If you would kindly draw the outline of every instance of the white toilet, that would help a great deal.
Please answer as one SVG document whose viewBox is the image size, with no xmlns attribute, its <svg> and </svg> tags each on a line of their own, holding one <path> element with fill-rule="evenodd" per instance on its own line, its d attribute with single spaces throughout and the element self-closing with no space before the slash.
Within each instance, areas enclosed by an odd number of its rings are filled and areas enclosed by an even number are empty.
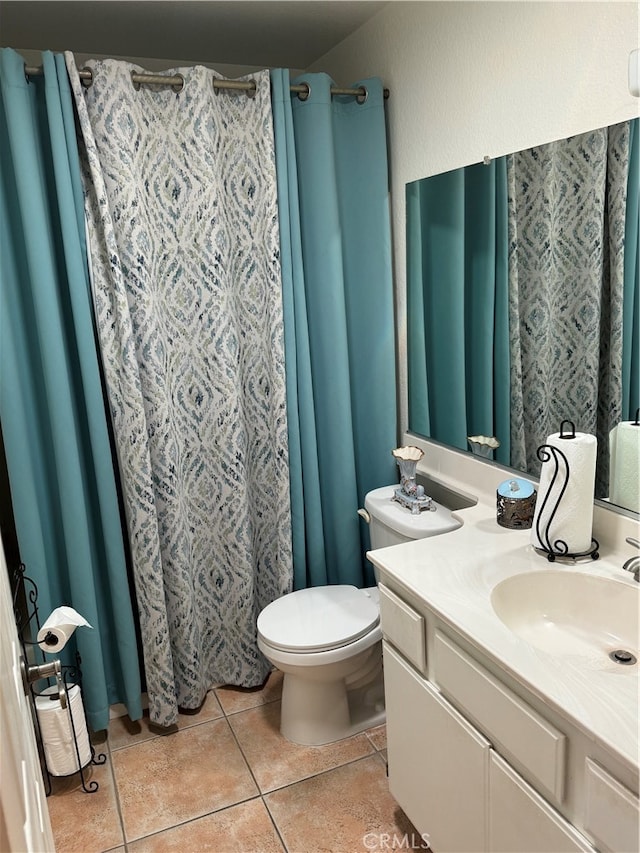
<svg viewBox="0 0 640 853">
<path fill-rule="evenodd" d="M 267 659 L 284 673 L 280 732 L 291 742 L 309 745 L 318 745 L 335 741 L 383 723 L 385 719 L 382 671 L 382 633 L 380 628 L 378 591 L 376 587 L 361 590 L 347 584 L 303 589 L 286 595 L 268 605 L 257 618 L 258 646 Z M 462 523 L 452 518 L 450 511 L 435 502 L 436 511 L 424 510 L 416 516 L 392 498 L 398 486 L 387 486 L 368 493 L 365 500 L 365 511 L 359 511 L 370 524 L 371 548 L 375 549 L 444 533 L 458 528 Z"/>
</svg>

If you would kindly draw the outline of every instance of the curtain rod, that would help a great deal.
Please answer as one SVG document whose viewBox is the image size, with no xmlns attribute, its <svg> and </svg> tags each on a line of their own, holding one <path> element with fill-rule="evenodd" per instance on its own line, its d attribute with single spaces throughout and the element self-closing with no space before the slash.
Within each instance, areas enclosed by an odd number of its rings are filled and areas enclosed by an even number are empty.
<svg viewBox="0 0 640 853">
<path fill-rule="evenodd" d="M 142 84 L 149 84 L 170 86 L 179 92 L 184 87 L 184 78 L 180 74 L 172 76 L 160 74 L 141 73 L 131 72 L 132 83 L 137 89 Z M 254 81 L 242 81 L 213 78 L 213 89 L 226 89 L 240 91 L 246 91 L 249 97 L 254 97 L 256 90 L 256 85 Z M 365 86 L 355 88 L 343 88 L 333 87 L 329 90 L 332 96 L 337 95 L 355 96 L 360 102 L 365 103 L 368 94 Z M 290 91 L 296 93 L 303 100 L 309 97 L 310 89 L 307 83 L 290 85 Z M 30 66 L 24 65 L 24 72 L 26 77 L 43 76 L 44 71 L 42 66 Z M 78 75 L 86 86 L 90 86 L 93 81 L 92 69 L 84 68 L 78 71 Z M 386 87 L 383 91 L 384 99 L 389 98 L 389 91 Z"/>
</svg>

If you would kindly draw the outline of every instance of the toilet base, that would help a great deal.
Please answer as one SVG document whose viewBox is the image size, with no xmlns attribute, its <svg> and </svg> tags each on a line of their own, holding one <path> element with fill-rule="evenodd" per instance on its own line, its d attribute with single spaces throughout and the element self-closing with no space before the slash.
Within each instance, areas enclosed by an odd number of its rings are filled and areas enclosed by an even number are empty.
<svg viewBox="0 0 640 853">
<path fill-rule="evenodd" d="M 298 744 L 316 746 L 334 742 L 385 723 L 384 692 L 382 670 L 382 665 L 369 682 L 349 689 L 343 680 L 329 682 L 308 680 L 290 672 L 284 672 L 280 731 L 287 740 Z"/>
</svg>

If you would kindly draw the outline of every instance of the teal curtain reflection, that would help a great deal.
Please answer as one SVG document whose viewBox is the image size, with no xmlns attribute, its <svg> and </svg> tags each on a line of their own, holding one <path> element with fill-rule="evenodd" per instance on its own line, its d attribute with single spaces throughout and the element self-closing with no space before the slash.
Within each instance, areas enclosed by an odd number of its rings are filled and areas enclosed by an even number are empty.
<svg viewBox="0 0 640 853">
<path fill-rule="evenodd" d="M 407 185 L 407 303 L 409 407 L 409 429 L 457 447 L 468 450 L 467 436 L 477 434 L 497 437 L 501 443 L 494 457 L 506 465 L 510 463 L 509 396 L 508 257 L 506 158 L 501 158 L 486 165 L 474 165 Z"/>
<path fill-rule="evenodd" d="M 386 137 L 382 86 L 378 79 L 362 81 L 369 95 L 362 105 L 352 97 L 331 97 L 331 79 L 325 74 L 306 74 L 293 82 L 309 84 L 310 96 L 304 101 L 290 93 L 287 70 L 272 71 L 272 80 L 285 319 L 285 334 L 295 588 L 333 583 L 370 584 L 374 577 L 362 554 L 369 543 L 366 527 L 356 515 L 367 491 L 397 481 L 398 475 L 391 453 L 396 441 L 394 311 L 393 307 Z"/>
<path fill-rule="evenodd" d="M 38 602 L 42 618 L 60 604 L 71 605 L 93 626 L 77 630 L 65 653 L 77 645 L 82 661 L 84 702 L 89 724 L 94 731 L 107 728 L 110 704 L 124 701 L 132 720 L 142 716 L 138 655 L 115 481 L 90 308 L 82 196 L 72 103 L 63 56 L 43 53 L 44 77 L 26 82 L 22 57 L 10 48 L 0 51 L 1 278 L 0 295 L 0 411 L 12 500 L 21 558 L 39 590 Z"/>
<path fill-rule="evenodd" d="M 640 403 L 640 239 L 640 119 L 635 119 L 630 122 L 629 157 L 629 165 L 625 227 L 623 311 L 622 395 L 622 420 L 633 420 Z"/>
</svg>

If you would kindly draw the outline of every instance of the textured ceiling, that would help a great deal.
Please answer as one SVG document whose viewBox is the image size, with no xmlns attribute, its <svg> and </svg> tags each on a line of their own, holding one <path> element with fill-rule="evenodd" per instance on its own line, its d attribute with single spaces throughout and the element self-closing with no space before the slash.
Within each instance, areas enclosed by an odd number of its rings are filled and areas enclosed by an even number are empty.
<svg viewBox="0 0 640 853">
<path fill-rule="evenodd" d="M 25 49 L 61 51 L 67 49 L 77 53 L 204 62 L 214 62 L 305 69 L 358 28 L 387 4 L 383 2 L 348 1 L 326 2 L 319 0 L 276 2 L 271 0 L 223 2 L 175 0 L 128 2 L 117 0 L 28 1 L 2 0 L 0 4 L 0 39 L 3 46 Z"/>
</svg>

